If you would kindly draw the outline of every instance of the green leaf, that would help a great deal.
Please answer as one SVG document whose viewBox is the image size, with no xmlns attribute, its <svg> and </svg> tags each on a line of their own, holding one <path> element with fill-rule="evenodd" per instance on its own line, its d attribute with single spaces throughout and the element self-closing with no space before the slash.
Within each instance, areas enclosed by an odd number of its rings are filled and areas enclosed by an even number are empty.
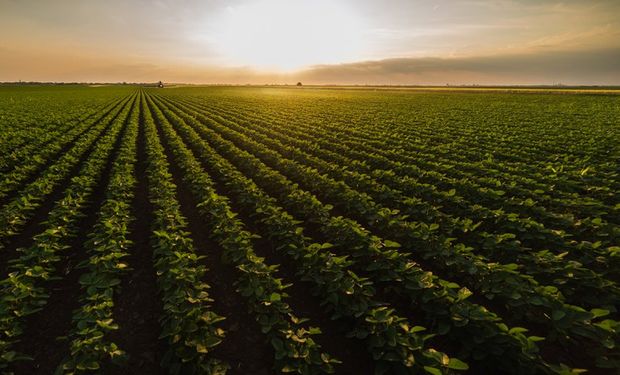
<svg viewBox="0 0 620 375">
<path fill-rule="evenodd" d="M 462 287 L 458 292 L 458 298 L 460 301 L 464 300 L 473 294 L 468 288 L 464 287 Z"/>
<path fill-rule="evenodd" d="M 270 302 L 282 301 L 281 300 L 281 295 L 278 293 L 272 293 L 269 298 Z"/>
<path fill-rule="evenodd" d="M 455 370 L 465 370 L 469 369 L 469 368 L 468 364 L 456 358 L 450 358 L 449 362 L 447 366 L 449 368 Z"/>
<path fill-rule="evenodd" d="M 552 319 L 556 321 L 560 320 L 566 316 L 566 314 L 564 311 L 560 310 L 554 310 L 552 314 Z"/>
<path fill-rule="evenodd" d="M 429 366 L 424 366 L 424 370 L 428 373 L 434 375 L 442 375 L 441 369 L 440 371 L 439 369 Z"/>
<path fill-rule="evenodd" d="M 530 336 L 529 335 L 528 340 L 534 342 L 544 341 L 545 339 L 544 337 L 536 336 Z"/>
<path fill-rule="evenodd" d="M 285 365 L 281 370 L 281 372 L 285 373 L 289 373 L 297 371 L 296 370 L 293 366 L 289 365 Z"/>
<path fill-rule="evenodd" d="M 604 309 L 595 308 L 590 311 L 593 314 L 594 318 L 604 317 L 605 316 L 609 315 L 610 311 L 605 309 Z"/>
<path fill-rule="evenodd" d="M 521 327 L 514 327 L 509 330 L 510 335 L 511 334 L 518 333 L 524 333 L 528 331 L 528 329 Z"/>
<path fill-rule="evenodd" d="M 384 247 L 389 248 L 399 248 L 402 246 L 397 242 L 389 240 L 384 240 Z"/>
</svg>

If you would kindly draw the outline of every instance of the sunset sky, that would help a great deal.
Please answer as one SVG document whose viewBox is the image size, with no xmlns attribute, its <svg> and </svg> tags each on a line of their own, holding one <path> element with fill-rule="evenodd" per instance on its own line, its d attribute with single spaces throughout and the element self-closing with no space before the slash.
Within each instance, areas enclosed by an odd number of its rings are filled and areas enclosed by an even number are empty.
<svg viewBox="0 0 620 375">
<path fill-rule="evenodd" d="M 0 0 L 0 81 L 120 81 L 137 82 L 154 81 L 198 83 L 293 83 L 300 81 L 313 84 L 620 84 L 620 0 L 562 1 L 509 0 L 487 1 L 343 0 L 220 0 L 101 1 L 81 0 Z"/>
</svg>

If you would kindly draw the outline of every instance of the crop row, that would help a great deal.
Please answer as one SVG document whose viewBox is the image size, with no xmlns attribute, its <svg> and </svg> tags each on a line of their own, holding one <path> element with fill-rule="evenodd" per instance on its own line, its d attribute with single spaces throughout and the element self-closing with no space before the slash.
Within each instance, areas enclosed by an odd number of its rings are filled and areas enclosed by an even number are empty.
<svg viewBox="0 0 620 375">
<path fill-rule="evenodd" d="M 444 161 L 437 161 L 437 151 L 417 150 L 414 157 L 385 148 L 378 140 L 376 144 L 370 144 L 367 136 L 356 138 L 349 135 L 345 138 L 331 136 L 323 131 L 317 134 L 317 128 L 301 124 L 295 127 L 283 126 L 281 120 L 257 119 L 253 117 L 251 122 L 240 120 L 245 125 L 257 123 L 262 131 L 277 129 L 292 134 L 314 145 L 301 147 L 323 158 L 328 155 L 328 161 L 334 157 L 330 151 L 341 157 L 340 162 L 352 169 L 380 178 L 382 182 L 407 194 L 424 194 L 425 198 L 439 205 L 449 213 L 484 222 L 516 235 L 524 242 L 537 246 L 542 242 L 554 247 L 563 242 L 562 233 L 570 232 L 570 240 L 582 238 L 590 241 L 581 244 L 581 251 L 586 253 L 594 247 L 588 245 L 601 241 L 594 249 L 605 248 L 604 244 L 614 243 L 614 226 L 608 225 L 603 219 L 594 220 L 588 216 L 615 217 L 604 204 L 601 212 L 586 211 L 587 218 L 577 221 L 568 216 L 549 213 L 541 205 L 547 202 L 558 203 L 562 206 L 575 201 L 574 196 L 561 199 L 549 199 L 528 195 L 522 197 L 511 189 L 517 189 L 528 194 L 541 188 L 522 189 L 523 183 L 512 174 L 508 175 L 511 184 L 475 182 L 487 173 L 480 173 L 480 167 L 470 161 L 446 166 Z M 589 210 L 602 204 L 584 203 L 584 207 Z M 568 206 L 571 216 L 579 211 L 576 207 Z M 548 229 L 544 227 L 559 227 L 560 231 Z M 534 220 L 530 216 L 541 219 L 541 224 Z M 490 209 L 479 204 L 489 204 Z M 442 192 L 452 192 L 449 194 L 436 194 Z M 506 204 L 511 209 L 506 212 Z M 483 166 L 486 172 L 490 168 Z"/>
<path fill-rule="evenodd" d="M 535 97 L 506 96 L 503 102 L 489 94 L 467 96 L 319 89 L 269 89 L 273 96 L 252 88 L 100 89 L 65 89 L 63 102 L 43 89 L 32 88 L 28 95 L 0 103 L 0 349 L 1 372 L 53 371 L 57 373 L 132 372 L 160 367 L 169 374 L 220 374 L 259 370 L 283 373 L 314 374 L 360 371 L 381 374 L 451 374 L 460 373 L 553 374 L 604 373 L 620 367 L 618 306 L 620 299 L 618 204 L 613 192 L 620 180 L 609 159 L 618 153 L 609 143 L 611 112 L 595 109 L 608 99 L 582 98 L 577 113 L 574 99 Z M 544 102 L 551 106 L 535 120 L 518 107 L 536 108 Z M 593 126 L 584 128 L 586 112 Z"/>
<path fill-rule="evenodd" d="M 434 269 L 439 268 L 452 279 L 465 279 L 467 285 L 473 286 L 474 290 L 487 298 L 493 298 L 507 304 L 515 317 L 538 324 L 542 323 L 553 330 L 548 339 L 569 345 L 571 341 L 564 342 L 561 338 L 567 335 L 577 337 L 585 336 L 601 345 L 601 351 L 607 352 L 606 346 L 613 345 L 613 321 L 605 320 L 593 327 L 591 320 L 609 312 L 599 309 L 588 312 L 575 306 L 570 306 L 563 303 L 560 295 L 551 287 L 537 286 L 531 279 L 525 278 L 509 265 L 503 266 L 492 264 L 462 248 L 452 246 L 448 247 L 444 244 L 444 249 L 433 246 L 411 250 L 415 252 L 427 251 L 428 257 L 424 261 L 431 261 Z M 316 192 L 321 196 L 332 196 L 331 201 L 347 204 L 346 209 L 355 212 L 357 206 L 364 197 L 347 195 L 348 191 L 344 185 L 319 174 L 315 170 L 301 166 L 277 153 L 261 146 L 254 141 L 231 132 L 229 125 L 225 127 L 209 121 L 208 127 L 213 129 L 233 140 L 242 148 L 253 153 L 286 175 L 311 187 L 311 191 Z M 410 234 L 421 230 L 413 226 L 408 227 L 396 222 L 397 231 L 391 230 L 392 234 L 402 234 L 396 239 L 403 243 L 410 243 L 416 238 L 411 238 Z M 371 227 L 380 228 L 379 224 L 372 224 L 381 220 L 381 210 L 367 213 L 365 218 Z M 258 169 L 255 165 L 243 170 L 250 175 Z M 192 117 L 203 119 L 196 113 L 192 111 Z M 205 139 L 214 139 L 213 134 L 209 134 Z M 394 225 L 393 221 L 386 221 L 388 225 Z M 228 152 L 227 157 L 233 157 Z M 516 309 L 521 314 L 515 314 Z"/>
<path fill-rule="evenodd" d="M 386 371 L 391 366 L 414 369 L 424 365 L 429 372 L 440 371 L 448 366 L 455 368 L 461 367 L 461 362 L 454 359 L 450 359 L 444 354 L 424 347 L 425 336 L 417 334 L 423 328 L 407 324 L 405 319 L 395 314 L 393 310 L 372 301 L 373 288 L 371 282 L 346 269 L 349 262 L 345 257 L 338 257 L 326 251 L 327 247 L 319 244 L 314 244 L 307 247 L 283 246 L 289 256 L 302 264 L 300 275 L 306 280 L 311 281 L 322 295 L 323 302 L 334 313 L 334 317 L 343 316 L 354 317 L 359 323 L 357 330 L 352 333 L 360 338 L 367 338 L 370 351 L 374 359 L 381 363 Z M 164 108 L 159 118 L 171 116 L 169 110 Z M 205 180 L 199 185 L 203 188 L 213 185 Z M 183 149 L 182 143 L 177 143 L 174 149 Z"/>
<path fill-rule="evenodd" d="M 108 128 L 127 106 L 127 101 L 125 105 L 117 108 L 112 112 L 108 114 L 91 128 L 73 144 L 69 150 L 49 166 L 32 182 L 20 189 L 18 195 L 0 209 L 0 250 L 3 250 L 8 238 L 18 234 L 37 209 L 42 205 L 44 201 L 59 185 L 62 181 L 70 178 L 73 171 L 79 167 L 83 157 L 89 153 L 97 143 L 98 139 L 103 135 Z"/>
<path fill-rule="evenodd" d="M 382 170 L 387 166 L 394 168 L 406 168 L 400 174 L 404 173 L 435 186 L 441 187 L 447 184 L 445 191 L 454 188 L 466 198 L 470 197 L 461 190 L 473 191 L 475 195 L 488 192 L 493 204 L 508 205 L 514 210 L 532 215 L 538 215 L 553 223 L 573 222 L 575 214 L 585 218 L 592 216 L 613 219 L 614 206 L 589 198 L 592 193 L 590 190 L 581 195 L 577 193 L 560 194 L 561 187 L 556 176 L 535 187 L 529 186 L 526 180 L 541 174 L 535 170 L 529 170 L 531 162 L 513 168 L 502 175 L 501 179 L 486 177 L 494 172 L 502 162 L 492 158 L 485 161 L 476 161 L 477 156 L 462 156 L 471 150 L 467 147 L 462 147 L 444 157 L 440 145 L 423 145 L 408 152 L 407 147 L 421 139 L 418 133 L 414 138 L 404 136 L 391 139 L 394 127 L 388 132 L 380 132 L 373 128 L 361 131 L 356 127 L 331 131 L 331 122 L 323 121 L 318 125 L 307 125 L 305 116 L 296 116 L 280 111 L 278 116 L 271 117 L 262 113 L 258 116 L 250 112 L 241 114 L 253 122 L 261 124 L 266 128 L 278 127 L 278 124 L 288 124 L 284 128 L 289 131 L 297 129 L 306 137 L 323 144 L 328 141 L 328 148 L 361 161 L 361 167 Z M 549 213 L 540 205 L 551 205 L 563 213 Z M 217 111 L 235 115 L 238 111 L 218 108 Z M 587 228 L 589 224 L 587 219 L 585 222 L 578 221 L 578 228 Z M 578 181 L 583 186 L 585 176 Z M 290 126 L 291 118 L 296 126 Z M 389 137 L 389 148 L 385 143 Z M 481 127 L 476 127 L 474 131 L 479 131 Z M 480 173 L 481 168 L 485 170 L 484 174 Z M 464 160 L 455 162 L 459 157 Z M 429 137 L 438 137 L 428 133 Z M 536 205 L 527 204 L 534 201 Z M 363 155 L 370 154 L 372 158 Z"/>
<path fill-rule="evenodd" d="M 287 302 L 286 286 L 274 274 L 278 267 L 265 264 L 262 259 L 256 255 L 252 247 L 252 234 L 244 229 L 243 225 L 231 210 L 227 199 L 218 195 L 212 187 L 211 179 L 201 168 L 188 149 L 183 145 L 156 108 L 151 107 L 177 164 L 184 174 L 184 181 L 190 188 L 200 202 L 198 208 L 209 224 L 209 233 L 222 248 L 224 259 L 235 266 L 238 272 L 236 284 L 237 290 L 247 301 L 248 307 L 261 327 L 261 331 L 266 334 L 275 351 L 276 365 L 280 371 L 288 372 L 307 373 L 332 372 L 333 361 L 330 356 L 320 351 L 320 347 L 311 337 L 321 332 L 317 328 L 304 326 L 305 319 L 295 316 Z"/>
<path fill-rule="evenodd" d="M 27 131 L 17 128 L 7 129 L 4 133 L 5 136 L 11 133 L 18 135 L 29 135 L 28 139 L 24 141 L 24 144 L 16 146 L 0 145 L 1 149 L 6 150 L 6 153 L 0 154 L 0 173 L 7 173 L 19 167 L 24 168 L 35 168 L 37 163 L 47 160 L 46 154 L 40 154 L 41 151 L 48 152 L 47 148 L 57 148 L 58 142 L 64 139 L 66 131 L 77 135 L 82 130 L 84 125 L 90 124 L 92 119 L 111 110 L 126 98 L 116 99 L 101 108 L 79 108 L 79 116 L 73 116 L 69 111 L 63 119 L 41 124 L 37 124 L 33 126 Z M 10 179 L 5 178 L 5 181 Z"/>
<path fill-rule="evenodd" d="M 194 249 L 193 242 L 187 232 L 186 218 L 182 214 L 176 196 L 176 188 L 169 170 L 169 164 L 163 147 L 158 138 L 157 130 L 150 113 L 146 108 L 145 97 L 141 102 L 147 160 L 147 179 L 150 201 L 153 206 L 155 219 L 151 225 L 152 233 L 153 262 L 158 275 L 158 285 L 163 299 L 163 315 L 160 320 L 162 332 L 160 336 L 168 342 L 169 349 L 162 363 L 173 373 L 195 373 L 216 374 L 225 372 L 227 366 L 211 356 L 211 352 L 224 338 L 224 331 L 218 324 L 223 318 L 213 311 L 208 291 L 209 286 L 204 282 L 204 275 L 207 271 Z"/>
<path fill-rule="evenodd" d="M 131 111 L 126 121 L 125 130 L 121 137 L 121 143 L 110 172 L 110 178 L 105 193 L 105 199 L 99 210 L 97 220 L 85 245 L 89 258 L 79 265 L 85 269 L 79 280 L 82 291 L 79 308 L 73 313 L 73 326 L 68 335 L 70 342 L 69 355 L 60 366 L 60 370 L 64 373 L 98 370 L 109 360 L 113 362 L 123 359 L 123 352 L 109 337 L 109 333 L 119 328 L 113 317 L 114 296 L 120 286 L 122 275 L 128 271 L 128 264 L 123 260 L 128 254 L 131 243 L 128 238 L 130 222 L 135 219 L 131 216 L 131 208 L 134 196 L 136 152 L 136 143 L 138 131 L 138 98 L 136 97 Z"/>
<path fill-rule="evenodd" d="M 466 288 L 460 288 L 455 284 L 443 281 L 420 269 L 414 262 L 396 251 L 397 244 L 368 235 L 364 230 L 350 221 L 330 217 L 328 210 L 321 209 L 320 204 L 314 197 L 288 184 L 278 197 L 284 200 L 288 199 L 287 206 L 301 207 L 295 211 L 320 226 L 327 238 L 332 238 L 340 248 L 344 247 L 358 262 L 364 264 L 362 270 L 373 280 L 379 280 L 383 282 L 395 282 L 389 286 L 410 300 L 412 306 L 421 305 L 424 313 L 429 321 L 435 320 L 445 335 L 449 330 L 454 339 L 468 342 L 470 350 L 476 354 L 468 353 L 481 361 L 488 353 L 501 357 L 504 363 L 508 363 L 506 358 L 512 358 L 518 366 L 519 362 L 531 369 L 535 367 L 529 361 L 536 357 L 536 345 L 517 329 L 512 330 L 500 322 L 496 316 L 482 308 L 464 300 L 471 294 Z M 193 142 L 196 147 L 200 147 L 205 161 L 211 164 L 210 169 L 222 174 L 228 189 L 237 189 L 244 192 L 239 194 L 257 194 L 256 200 L 260 202 L 266 198 L 258 192 L 256 187 L 252 189 L 249 181 L 237 182 L 245 178 L 224 159 L 216 154 L 207 147 Z M 223 152 L 227 158 L 236 164 L 244 165 L 243 171 L 251 174 L 257 182 L 274 185 L 274 180 L 278 181 L 277 174 L 259 163 L 248 161 L 248 154 L 238 150 Z M 224 143 L 216 134 L 209 133 L 204 135 L 204 139 L 215 143 Z M 295 229 L 288 232 L 295 233 L 300 232 L 301 228 L 296 227 L 294 220 L 285 224 Z M 264 227 L 266 233 L 281 233 L 273 225 Z M 265 212 L 264 207 L 248 207 L 249 212 Z M 303 243 L 303 236 L 299 235 L 294 243 Z M 191 116 L 185 115 L 184 120 L 189 122 L 193 120 Z M 249 200 L 244 196 L 239 199 L 240 204 Z M 203 126 L 197 125 L 198 132 L 206 130 Z M 283 247 L 287 244 L 281 239 L 277 240 Z M 267 217 L 267 223 L 273 223 L 274 219 Z M 236 173 L 237 178 L 233 179 L 230 175 Z M 278 182 L 287 184 L 285 178 Z M 191 131 L 187 136 L 192 138 Z"/>
<path fill-rule="evenodd" d="M 460 160 L 459 167 L 475 166 L 472 161 L 486 162 L 485 169 L 488 174 L 495 175 L 506 166 L 511 166 L 503 172 L 505 187 L 510 188 L 516 177 L 534 178 L 543 180 L 543 193 L 553 195 L 563 191 L 564 183 L 570 183 L 569 193 L 578 192 L 588 195 L 595 194 L 597 188 L 602 188 L 606 198 L 611 191 L 603 189 L 613 180 L 603 180 L 601 176 L 609 175 L 608 171 L 601 170 L 594 173 L 582 173 L 586 168 L 578 166 L 587 162 L 597 151 L 603 160 L 590 160 L 602 166 L 612 165 L 606 162 L 608 149 L 604 146 L 606 139 L 599 137 L 597 144 L 591 137 L 595 135 L 604 136 L 604 132 L 591 131 L 593 127 L 600 126 L 594 121 L 589 121 L 587 129 L 564 122 L 557 124 L 557 118 L 553 119 L 555 125 L 547 126 L 549 119 L 539 118 L 534 123 L 529 117 L 522 126 L 512 126 L 509 115 L 505 118 L 497 117 L 505 108 L 496 108 L 485 118 L 480 118 L 478 114 L 470 111 L 468 116 L 437 113 L 433 118 L 409 118 L 412 114 L 382 108 L 379 118 L 389 115 L 390 119 L 369 122 L 364 116 L 364 110 L 355 105 L 337 110 L 308 111 L 311 117 L 297 111 L 293 117 L 291 111 L 277 106 L 277 111 L 269 110 L 276 107 L 262 106 L 253 103 L 252 108 L 261 108 L 261 118 L 267 118 L 275 114 L 295 123 L 296 127 L 304 127 L 304 122 L 313 124 L 312 132 L 319 130 L 323 133 L 347 134 L 341 141 L 361 137 L 370 146 L 377 145 L 376 152 L 399 157 L 405 153 L 426 154 L 431 150 L 433 159 L 442 162 L 438 169 Z M 575 141 L 568 145 L 571 154 L 588 156 L 582 161 L 579 156 L 571 160 L 568 155 L 559 161 L 557 155 L 567 149 L 566 142 L 552 143 L 564 135 L 556 131 L 565 127 L 571 127 L 569 135 Z M 576 179 L 570 178 L 561 161 L 571 162 L 576 169 Z M 591 114 L 593 118 L 607 116 L 607 112 L 599 110 Z M 436 106 L 438 102 L 428 103 L 425 112 Z M 540 133 L 554 138 L 540 137 L 527 135 Z M 480 106 L 471 98 L 465 98 L 474 106 Z M 390 148 L 380 147 L 386 140 L 390 143 Z M 476 148 L 468 147 L 473 138 L 476 143 Z M 523 125 L 531 129 L 532 133 L 523 132 Z M 587 197 L 571 194 L 573 200 Z M 403 121 L 411 121 L 415 126 L 409 127 Z M 227 109 L 242 107 L 242 102 Z M 593 179 L 599 181 L 595 186 L 590 185 Z M 548 168 L 547 163 L 552 164 L 555 172 Z M 523 190 L 532 193 L 538 188 Z M 520 179 L 518 187 L 525 182 Z M 584 186 L 588 186 L 589 191 L 584 191 Z M 215 102 L 216 107 L 224 104 Z M 499 140 L 496 134 L 503 134 Z M 554 185 L 552 191 L 546 188 Z M 476 119 L 483 124 L 475 124 Z M 539 173 L 547 169 L 549 173 Z M 257 113 L 251 110 L 247 114 Z"/>
<path fill-rule="evenodd" d="M 34 243 L 28 249 L 22 249 L 21 254 L 11 265 L 13 271 L 0 282 L 1 293 L 0 304 L 0 344 L 1 348 L 0 366 L 5 367 L 12 362 L 29 358 L 26 353 L 19 353 L 13 349 L 23 333 L 24 318 L 42 310 L 50 296 L 46 286 L 50 281 L 59 278 L 57 271 L 59 262 L 63 260 L 63 253 L 72 250 L 69 241 L 77 235 L 78 223 L 92 203 L 92 192 L 101 178 L 106 162 L 123 127 L 123 119 L 128 116 L 132 105 L 126 105 L 120 114 L 112 120 L 110 127 L 104 135 L 98 139 L 93 151 L 85 161 L 79 173 L 71 179 L 61 198 L 50 212 L 43 231 L 34 237 Z"/>
<path fill-rule="evenodd" d="M 537 230 L 541 225 L 535 226 L 532 221 L 498 213 L 492 215 L 494 219 L 492 225 L 499 233 L 489 233 L 481 228 L 482 222 L 473 223 L 472 218 L 477 218 L 471 211 L 461 212 L 466 219 L 456 219 L 444 214 L 426 201 L 410 197 L 421 192 L 410 178 L 402 182 L 396 190 L 386 185 L 379 183 L 370 176 L 353 170 L 354 163 L 338 154 L 325 150 L 321 150 L 321 155 L 328 154 L 327 162 L 312 156 L 301 150 L 310 150 L 314 153 L 321 149 L 315 146 L 322 141 L 298 143 L 290 137 L 278 142 L 279 136 L 264 126 L 260 132 L 251 130 L 256 127 L 243 121 L 244 127 L 228 121 L 226 125 L 249 136 L 286 156 L 315 168 L 336 180 L 340 180 L 368 194 L 371 198 L 385 207 L 398 209 L 397 216 L 408 215 L 427 225 L 438 224 L 437 232 L 447 237 L 463 238 L 466 245 L 474 247 L 491 260 L 506 263 L 518 263 L 522 265 L 522 271 L 534 276 L 540 281 L 553 282 L 560 285 L 561 290 L 580 297 L 591 295 L 592 304 L 605 305 L 614 305 L 617 301 L 617 286 L 576 262 L 566 263 L 566 252 L 557 255 L 547 250 L 540 250 L 533 254 L 513 235 L 518 232 L 520 240 L 531 238 L 529 242 L 544 243 L 545 235 L 551 232 Z M 453 190 L 442 203 L 452 205 L 448 199 L 455 196 Z M 607 263 L 614 260 L 606 260 L 605 267 L 612 271 L 618 268 Z M 552 238 L 549 242 L 550 249 L 558 245 L 558 241 Z M 477 213 L 485 208 L 477 206 Z M 394 179 L 401 178 L 391 172 Z M 593 256 L 589 259 L 598 259 Z"/>
<path fill-rule="evenodd" d="M 0 172 L 5 172 L 15 164 L 22 161 L 19 156 L 23 153 L 47 142 L 54 133 L 61 134 L 60 132 L 63 128 L 67 129 L 87 120 L 111 103 L 107 102 L 103 107 L 84 103 L 68 108 L 61 104 L 63 108 L 55 114 L 53 108 L 58 107 L 59 103 L 53 103 L 53 100 L 44 103 L 40 100 L 34 102 L 27 100 L 22 101 L 8 100 L 2 104 L 9 104 L 9 108 L 3 111 L 0 104 L 0 126 L 2 130 L 0 137 Z M 117 102 L 119 97 L 113 98 L 111 102 Z"/>
<path fill-rule="evenodd" d="M 3 178 L 0 182 L 0 200 L 20 188 L 25 181 L 52 160 L 64 150 L 69 147 L 94 125 L 89 120 L 77 123 L 70 122 L 52 131 L 47 132 L 40 138 L 44 138 L 48 142 L 32 142 L 25 146 L 18 149 L 12 155 L 16 161 L 12 169 L 3 173 Z M 103 113 L 99 117 L 100 119 L 122 103 L 115 102 L 110 108 L 105 108 Z"/>
</svg>

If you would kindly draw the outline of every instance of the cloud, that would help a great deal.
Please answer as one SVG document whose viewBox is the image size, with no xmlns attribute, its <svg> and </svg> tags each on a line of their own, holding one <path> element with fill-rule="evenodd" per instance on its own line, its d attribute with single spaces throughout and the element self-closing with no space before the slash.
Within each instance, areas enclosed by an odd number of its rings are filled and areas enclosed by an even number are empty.
<svg viewBox="0 0 620 375">
<path fill-rule="evenodd" d="M 455 84 L 549 84 L 557 83 L 570 84 L 620 84 L 620 47 L 606 49 L 562 51 L 544 51 L 516 54 L 446 58 L 400 58 L 344 64 L 316 66 L 298 75 L 308 83 L 323 84 L 422 84 L 442 85 L 446 83 Z"/>
<path fill-rule="evenodd" d="M 53 81 L 148 82 L 162 80 L 166 82 L 251 84 L 290 83 L 301 81 L 305 84 L 358 84 L 429 85 L 460 84 L 502 85 L 519 84 L 549 84 L 560 83 L 572 85 L 620 85 L 620 48 L 562 51 L 538 50 L 528 53 L 446 58 L 436 57 L 408 58 L 397 58 L 342 64 L 316 66 L 296 73 L 286 74 L 260 72 L 248 67 L 228 68 L 224 67 L 180 64 L 170 64 L 154 61 L 125 61 L 122 56 L 105 58 L 78 56 L 63 51 L 41 58 L 36 55 L 0 47 L 0 54 L 6 57 L 0 60 L 0 81 L 27 80 Z"/>
<path fill-rule="evenodd" d="M 102 56 L 86 54 L 68 49 L 57 50 L 53 49 L 40 50 L 36 52 L 30 50 L 4 46 L 0 44 L 0 76 L 0 81 L 13 81 L 96 82 L 153 82 L 161 80 L 166 82 L 191 83 L 225 83 L 240 84 L 253 83 L 257 84 L 274 83 L 286 83 L 290 77 L 275 73 L 264 73 L 245 67 L 230 68 L 207 65 L 198 65 L 181 62 L 171 63 L 157 59 L 128 59 L 122 54 Z"/>
<path fill-rule="evenodd" d="M 156 80 L 204 83 L 294 83 L 299 79 L 305 83 L 380 84 L 413 84 L 478 83 L 482 84 L 589 83 L 618 83 L 618 50 L 620 46 L 619 0 L 419 0 L 344 0 L 365 25 L 360 34 L 367 45 L 358 55 L 362 61 L 337 65 L 317 66 L 292 74 L 264 73 L 248 67 L 235 67 L 230 65 L 253 63 L 248 59 L 232 59 L 221 46 L 219 19 L 225 11 L 257 0 L 139 0 L 131 1 L 111 0 L 104 2 L 88 0 L 27 1 L 0 0 L 0 80 L 93 81 L 151 81 Z M 351 62 L 350 58 L 339 60 L 321 58 L 308 61 Z M 313 0 L 297 0 L 312 4 Z"/>
</svg>

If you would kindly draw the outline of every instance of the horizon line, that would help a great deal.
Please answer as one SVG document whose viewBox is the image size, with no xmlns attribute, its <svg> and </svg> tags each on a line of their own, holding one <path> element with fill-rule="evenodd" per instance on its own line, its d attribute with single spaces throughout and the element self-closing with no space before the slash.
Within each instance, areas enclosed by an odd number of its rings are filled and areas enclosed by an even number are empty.
<svg viewBox="0 0 620 375">
<path fill-rule="evenodd" d="M 466 83 L 458 84 L 448 83 L 444 85 L 430 84 L 366 84 L 362 83 L 356 84 L 340 84 L 336 83 L 320 84 L 303 84 L 303 81 L 301 87 L 377 87 L 444 88 L 456 88 L 460 87 L 467 88 L 539 88 L 562 88 L 566 89 L 573 88 L 607 88 L 620 89 L 620 84 L 567 84 L 557 83 L 549 84 L 545 83 L 537 84 L 488 84 Z M 17 81 L 0 81 L 0 85 L 102 85 L 156 85 L 159 81 L 132 82 L 122 81 L 29 81 L 19 80 Z M 289 86 L 300 87 L 297 83 L 201 83 L 179 82 L 170 82 L 160 81 L 165 85 L 208 86 L 255 86 L 259 87 L 270 86 L 281 86 L 285 87 Z"/>
</svg>

